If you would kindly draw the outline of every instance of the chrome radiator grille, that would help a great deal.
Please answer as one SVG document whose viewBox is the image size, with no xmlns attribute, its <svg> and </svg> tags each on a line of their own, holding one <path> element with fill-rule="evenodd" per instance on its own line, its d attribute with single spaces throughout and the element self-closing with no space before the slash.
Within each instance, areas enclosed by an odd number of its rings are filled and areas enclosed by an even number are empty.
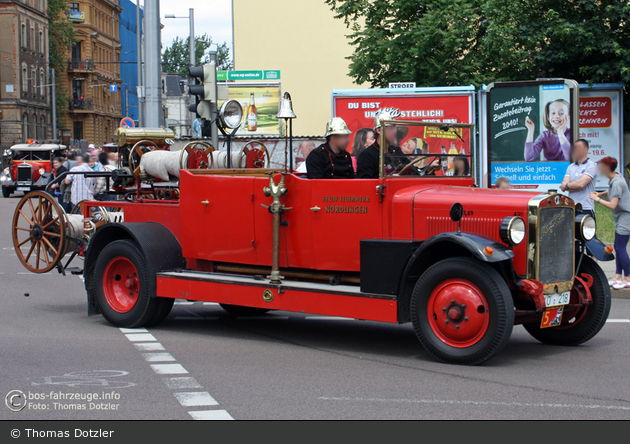
<svg viewBox="0 0 630 444">
<path fill-rule="evenodd" d="M 560 207 L 547 207 L 540 210 L 538 235 L 539 273 L 539 280 L 544 283 L 553 283 L 569 281 L 574 278 L 574 208 Z"/>
<path fill-rule="evenodd" d="M 17 180 L 18 184 L 29 182 L 29 184 L 32 180 L 32 169 L 31 165 L 27 164 L 20 164 L 17 168 Z"/>
</svg>

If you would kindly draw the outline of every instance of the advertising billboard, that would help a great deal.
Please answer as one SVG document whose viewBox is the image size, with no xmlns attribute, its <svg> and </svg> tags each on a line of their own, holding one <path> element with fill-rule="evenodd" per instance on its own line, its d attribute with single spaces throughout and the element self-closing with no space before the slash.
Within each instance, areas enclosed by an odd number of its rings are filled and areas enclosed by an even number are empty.
<svg viewBox="0 0 630 444">
<path fill-rule="evenodd" d="M 596 161 L 604 157 L 611 156 L 618 160 L 620 166 L 618 172 L 623 173 L 623 133 L 622 129 L 623 117 L 622 91 L 624 84 L 597 84 L 590 87 L 586 85 L 580 85 L 580 115 L 579 119 L 580 131 L 579 137 L 586 139 L 589 143 L 589 158 Z M 596 188 L 601 189 L 608 188 L 607 178 L 597 177 Z"/>
<path fill-rule="evenodd" d="M 228 89 L 228 98 L 239 101 L 243 110 L 243 121 L 236 134 L 237 136 L 258 135 L 279 135 L 280 131 L 279 120 L 276 116 L 279 111 L 280 95 L 280 83 L 227 83 Z M 221 101 L 218 104 L 219 108 L 222 103 Z"/>
<path fill-rule="evenodd" d="M 359 152 L 362 148 L 362 135 L 365 130 L 373 128 L 375 118 L 380 110 L 387 110 L 395 120 L 408 121 L 425 121 L 447 123 L 474 123 L 475 114 L 474 107 L 475 87 L 452 87 L 401 89 L 333 90 L 332 101 L 333 117 L 342 117 L 352 132 L 349 153 Z M 465 144 L 452 132 L 439 131 L 434 127 L 408 127 L 403 125 L 398 127 L 398 143 L 404 152 L 456 154 L 463 153 L 476 145 L 474 140 L 466 140 Z M 447 169 L 453 168 L 450 161 Z"/>
<path fill-rule="evenodd" d="M 487 98 L 484 135 L 486 146 L 490 186 L 494 184 L 499 177 L 506 177 L 515 188 L 545 191 L 559 186 L 562 181 L 571 157 L 571 143 L 579 137 L 578 126 L 578 96 L 579 88 L 576 82 L 562 79 L 539 81 L 494 83 L 487 88 Z"/>
</svg>

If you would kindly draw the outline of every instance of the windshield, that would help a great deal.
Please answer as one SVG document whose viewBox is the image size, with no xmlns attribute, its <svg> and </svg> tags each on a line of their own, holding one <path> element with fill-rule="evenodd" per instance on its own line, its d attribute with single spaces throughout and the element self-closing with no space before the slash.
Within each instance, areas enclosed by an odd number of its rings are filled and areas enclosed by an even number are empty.
<svg viewBox="0 0 630 444">
<path fill-rule="evenodd" d="M 377 140 L 379 144 L 386 145 L 387 149 L 382 157 L 381 176 L 411 176 L 472 177 L 474 169 L 471 138 L 473 124 L 449 124 L 445 123 L 388 121 L 383 123 L 383 130 Z"/>
<path fill-rule="evenodd" d="M 46 161 L 51 159 L 51 151 L 34 151 L 23 150 L 19 151 L 14 151 L 12 157 L 13 161 Z"/>
</svg>

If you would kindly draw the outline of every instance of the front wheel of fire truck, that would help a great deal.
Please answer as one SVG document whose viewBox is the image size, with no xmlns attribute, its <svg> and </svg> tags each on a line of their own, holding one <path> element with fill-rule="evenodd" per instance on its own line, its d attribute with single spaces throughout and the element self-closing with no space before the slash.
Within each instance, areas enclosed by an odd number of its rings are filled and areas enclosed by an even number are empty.
<svg viewBox="0 0 630 444">
<path fill-rule="evenodd" d="M 7 186 L 3 186 L 2 189 L 2 194 L 4 198 L 6 198 L 10 197 L 12 193 L 11 189 Z"/>
<path fill-rule="evenodd" d="M 549 328 L 540 328 L 540 322 L 524 324 L 525 329 L 536 339 L 543 343 L 553 345 L 574 346 L 579 345 L 593 338 L 604 326 L 608 317 L 611 306 L 611 295 L 606 276 L 598 264 L 588 256 L 584 256 L 579 269 L 576 274 L 579 278 L 583 274 L 589 274 L 594 280 L 590 289 L 592 301 L 591 305 L 567 310 L 563 315 L 560 326 Z M 571 303 L 578 297 L 576 293 L 581 290 L 582 283 L 576 280 L 571 296 Z M 589 281 L 584 279 L 582 281 Z"/>
<path fill-rule="evenodd" d="M 97 258 L 94 270 L 93 287 L 97 302 L 105 319 L 115 326 L 131 328 L 145 326 L 155 318 L 160 299 L 151 297 L 149 284 L 150 274 L 145 257 L 133 242 L 126 240 L 119 240 L 110 243 L 102 251 Z"/>
<path fill-rule="evenodd" d="M 514 321 L 514 309 L 513 302 L 508 286 L 498 273 L 489 265 L 470 258 L 450 258 L 437 263 L 424 272 L 416 284 L 411 298 L 411 316 L 416 335 L 423 346 L 429 353 L 442 362 L 456 364 L 476 365 L 490 359 L 504 347 L 510 338 Z"/>
</svg>

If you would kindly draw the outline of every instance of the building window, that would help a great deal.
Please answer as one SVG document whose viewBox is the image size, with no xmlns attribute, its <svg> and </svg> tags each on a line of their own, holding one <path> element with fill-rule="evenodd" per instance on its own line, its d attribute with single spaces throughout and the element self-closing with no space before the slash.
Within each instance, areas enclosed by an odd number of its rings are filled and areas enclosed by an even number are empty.
<svg viewBox="0 0 630 444">
<path fill-rule="evenodd" d="M 31 39 L 30 46 L 29 44 L 30 49 L 34 51 L 36 49 L 35 46 L 36 42 L 35 37 L 35 31 L 34 27 L 32 27 L 30 28 L 31 32 Z"/>
<path fill-rule="evenodd" d="M 70 11 L 77 12 L 79 12 L 79 3 L 70 3 Z"/>
<path fill-rule="evenodd" d="M 22 67 L 22 91 L 24 92 L 28 92 L 28 73 L 26 65 L 24 64 Z"/>
<path fill-rule="evenodd" d="M 36 93 L 37 85 L 37 80 L 36 69 L 33 67 L 32 66 L 31 73 L 31 87 L 32 93 Z"/>
<path fill-rule="evenodd" d="M 73 124 L 73 135 L 75 140 L 82 140 L 83 138 L 83 122 L 81 121 L 74 121 Z"/>
<path fill-rule="evenodd" d="M 27 46 L 27 37 L 26 24 L 23 22 L 21 25 L 21 44 L 22 48 L 26 48 Z"/>
<path fill-rule="evenodd" d="M 44 46 L 44 35 L 43 31 L 40 30 L 39 33 L 39 51 L 42 55 L 43 54 L 45 53 Z"/>
<path fill-rule="evenodd" d="M 47 91 L 47 88 L 44 87 L 45 84 L 44 73 L 43 69 L 40 69 L 40 95 L 42 96 L 46 96 L 45 91 Z"/>
<path fill-rule="evenodd" d="M 30 120 L 30 122 L 28 130 L 28 139 L 36 139 L 36 118 L 35 114 L 33 114 Z"/>
<path fill-rule="evenodd" d="M 38 0 L 38 9 L 41 11 L 45 10 L 44 9 L 44 0 Z"/>
</svg>

